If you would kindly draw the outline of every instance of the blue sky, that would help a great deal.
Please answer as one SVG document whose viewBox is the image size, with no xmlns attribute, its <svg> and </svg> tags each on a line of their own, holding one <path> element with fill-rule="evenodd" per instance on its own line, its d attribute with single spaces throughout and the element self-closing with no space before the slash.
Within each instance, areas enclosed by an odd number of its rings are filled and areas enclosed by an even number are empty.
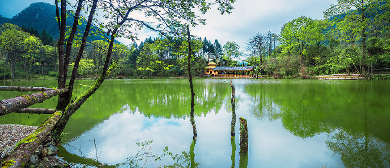
<svg viewBox="0 0 390 168">
<path fill-rule="evenodd" d="M 228 41 L 236 41 L 240 46 L 243 52 L 246 48 L 246 42 L 252 37 L 258 33 L 265 33 L 269 31 L 276 33 L 279 33 L 281 28 L 285 23 L 301 16 L 307 16 L 316 19 L 323 19 L 323 11 L 330 7 L 331 4 L 336 4 L 338 0 L 255 0 L 238 0 L 234 6 L 235 8 L 230 15 L 220 15 L 215 6 L 203 17 L 207 19 L 206 25 L 201 25 L 191 30 L 193 35 L 201 37 L 205 37 L 213 43 L 216 38 L 223 45 Z M 54 0 L 0 0 L 0 13 L 5 17 L 11 18 L 32 3 L 37 2 L 46 2 L 54 4 Z M 143 40 L 154 33 L 149 31 L 144 32 L 139 32 L 139 39 Z M 131 43 L 131 40 L 118 39 L 123 43 L 127 44 Z"/>
</svg>

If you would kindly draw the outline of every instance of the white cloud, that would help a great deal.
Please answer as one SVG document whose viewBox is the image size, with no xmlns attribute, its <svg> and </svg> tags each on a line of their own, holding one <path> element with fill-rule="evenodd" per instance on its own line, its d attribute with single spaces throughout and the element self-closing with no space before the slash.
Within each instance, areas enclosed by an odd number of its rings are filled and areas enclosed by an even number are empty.
<svg viewBox="0 0 390 168">
<path fill-rule="evenodd" d="M 239 0 L 234 6 L 235 8 L 230 15 L 222 15 L 215 9 L 210 10 L 204 17 L 207 19 L 207 25 L 203 26 L 203 25 L 194 28 L 193 33 L 198 36 L 205 37 L 210 40 L 218 39 L 222 45 L 229 41 L 235 41 L 240 45 L 241 49 L 245 49 L 247 41 L 258 32 L 263 33 L 270 31 L 272 32 L 279 33 L 282 25 L 287 22 L 302 15 L 310 17 L 314 19 L 322 19 L 323 15 L 323 11 L 330 7 L 331 4 L 336 2 L 336 0 L 327 1 L 311 0 L 275 0 L 271 1 L 265 0 Z"/>
</svg>

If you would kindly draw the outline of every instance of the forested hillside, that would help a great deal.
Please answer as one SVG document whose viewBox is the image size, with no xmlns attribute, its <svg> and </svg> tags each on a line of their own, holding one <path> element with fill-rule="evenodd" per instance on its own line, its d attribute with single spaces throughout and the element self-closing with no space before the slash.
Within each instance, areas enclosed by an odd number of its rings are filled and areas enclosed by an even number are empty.
<svg viewBox="0 0 390 168">
<path fill-rule="evenodd" d="M 56 39 L 59 35 L 58 24 L 56 20 L 56 10 L 55 6 L 47 3 L 41 2 L 36 2 L 38 3 L 33 3 L 15 16 L 11 19 L 2 17 L 0 17 L 0 24 L 7 23 L 11 23 L 20 27 L 34 28 L 40 33 L 43 31 L 45 31 Z M 79 27 L 79 32 L 83 32 L 85 30 L 86 22 L 83 18 Z M 103 38 L 99 36 L 92 36 L 88 39 L 93 40 L 102 40 Z M 67 22 L 68 26 L 73 24 L 73 19 L 68 19 Z M 92 28 L 96 31 L 96 26 Z M 73 14 L 69 13 L 70 17 Z M 1 10 L 0 13 L 1 15 Z"/>
</svg>

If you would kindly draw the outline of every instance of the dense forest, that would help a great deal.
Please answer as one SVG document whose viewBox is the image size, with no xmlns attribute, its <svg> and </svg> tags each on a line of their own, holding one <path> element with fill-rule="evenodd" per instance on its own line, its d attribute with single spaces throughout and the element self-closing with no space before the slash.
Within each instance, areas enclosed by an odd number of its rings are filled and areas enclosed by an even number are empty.
<svg viewBox="0 0 390 168">
<path fill-rule="evenodd" d="M 304 78 L 322 74 L 347 73 L 355 73 L 366 75 L 380 71 L 386 71 L 390 66 L 390 36 L 389 32 L 390 18 L 390 8 L 388 0 L 370 0 L 357 3 L 348 1 L 340 1 L 335 5 L 330 6 L 324 13 L 326 19 L 317 20 L 304 16 L 299 17 L 288 22 L 282 26 L 280 34 L 269 32 L 256 34 L 248 40 L 246 49 L 250 55 L 243 55 L 239 45 L 232 40 L 223 45 L 216 39 L 211 41 L 205 37 L 195 38 L 192 42 L 194 55 L 193 62 L 193 74 L 202 76 L 204 68 L 209 61 L 216 62 L 218 66 L 243 66 L 242 62 L 237 62 L 235 58 L 246 58 L 247 65 L 255 67 L 255 73 L 277 77 L 291 78 L 298 77 Z M 55 44 L 58 38 L 58 29 L 55 18 L 55 7 L 45 3 L 34 3 L 11 19 L 0 17 L 0 79 L 23 79 L 57 77 L 57 50 Z M 186 69 L 185 54 L 187 43 L 184 39 L 163 36 L 156 38 L 148 38 L 139 44 L 134 44 L 127 46 L 116 42 L 113 52 L 113 59 L 118 61 L 118 66 L 111 76 L 115 77 L 146 78 L 180 76 L 186 76 Z M 98 33 L 98 29 L 94 26 L 93 38 L 90 38 L 79 67 L 79 77 L 96 77 L 104 64 L 104 56 L 107 51 L 108 44 L 103 35 Z M 73 45 L 75 52 L 80 45 L 80 37 Z M 77 53 L 71 54 L 70 67 L 76 57 Z M 81 21 L 80 31 L 86 24 Z M 41 12 L 50 13 L 45 15 Z"/>
</svg>

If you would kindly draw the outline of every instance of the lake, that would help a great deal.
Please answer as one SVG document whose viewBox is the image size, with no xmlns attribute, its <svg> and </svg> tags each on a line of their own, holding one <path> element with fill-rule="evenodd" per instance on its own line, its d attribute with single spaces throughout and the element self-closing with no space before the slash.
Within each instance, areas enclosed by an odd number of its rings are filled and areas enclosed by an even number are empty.
<svg viewBox="0 0 390 168">
<path fill-rule="evenodd" d="M 199 139 L 192 141 L 192 128 L 189 117 L 190 109 L 190 92 L 188 79 L 168 79 L 146 80 L 131 79 L 133 80 L 106 80 L 101 87 L 71 118 L 64 131 L 63 142 L 58 155 L 75 167 L 96 167 L 102 165 L 106 167 L 161 167 L 165 166 L 184 167 L 306 167 L 390 167 L 390 107 L 390 81 L 290 80 L 256 79 L 194 79 L 195 101 L 195 120 Z M 0 118 L 0 123 L 34 125 L 38 125 L 47 118 L 47 115 L 9 114 Z M 248 120 L 249 150 L 247 155 L 239 153 L 239 116 Z M 232 113 L 230 80 L 235 86 L 237 121 L 235 127 L 236 135 L 232 140 L 230 133 Z M 2 81 L 1 85 L 39 86 L 52 87 L 57 85 L 57 81 L 22 81 L 18 82 Z M 76 95 L 80 95 L 92 85 L 93 81 L 78 81 Z M 54 108 L 57 100 L 54 98 L 33 107 Z M 0 98 L 4 99 L 24 94 L 19 92 L 1 92 Z"/>
</svg>

